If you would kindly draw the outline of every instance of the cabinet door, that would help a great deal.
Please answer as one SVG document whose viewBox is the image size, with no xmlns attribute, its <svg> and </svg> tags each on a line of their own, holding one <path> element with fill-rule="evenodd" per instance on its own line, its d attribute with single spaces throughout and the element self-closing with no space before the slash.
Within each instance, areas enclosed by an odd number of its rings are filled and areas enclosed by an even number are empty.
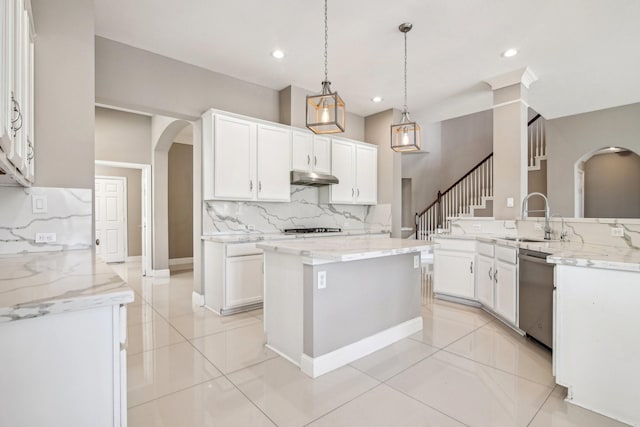
<svg viewBox="0 0 640 427">
<path fill-rule="evenodd" d="M 313 158 L 313 134 L 306 132 L 295 130 L 292 133 L 291 162 L 291 169 L 302 171 L 311 171 Z"/>
<path fill-rule="evenodd" d="M 291 134 L 289 129 L 280 127 L 262 125 L 258 125 L 257 136 L 257 159 L 258 191 L 257 196 L 258 200 L 271 201 L 281 201 L 286 202 L 290 201 L 290 140 Z"/>
<path fill-rule="evenodd" d="M 7 157 L 19 171 L 25 170 L 26 148 L 26 141 L 24 129 L 24 90 L 25 86 L 24 65 L 24 45 L 26 41 L 25 36 L 26 33 L 24 16 L 25 12 L 24 5 L 24 0 L 15 0 L 14 20 L 13 35 L 14 35 L 13 44 L 13 80 L 12 91 L 14 99 L 14 103 L 17 107 L 19 111 L 18 115 L 13 117 L 16 121 L 13 126 L 18 128 L 11 135 L 13 138 L 13 143 Z"/>
<path fill-rule="evenodd" d="M 263 255 L 255 255 L 253 256 L 228 257 L 226 261 L 225 295 L 224 299 L 225 303 L 225 308 L 231 308 L 261 302 L 263 299 Z"/>
<path fill-rule="evenodd" d="M 214 129 L 214 195 L 216 199 L 237 200 L 254 200 L 257 188 L 257 183 L 255 178 L 256 140 L 256 125 L 249 121 L 220 115 L 216 115 Z"/>
<path fill-rule="evenodd" d="M 14 1 L 2 1 L 0 4 L 0 23 L 1 25 L 0 34 L 0 117 L 1 121 L 0 126 L 0 148 L 6 155 L 10 154 L 12 142 L 11 122 L 13 113 L 12 112 L 11 92 L 13 85 L 13 41 L 14 37 L 13 28 L 13 19 Z"/>
<path fill-rule="evenodd" d="M 517 265 L 506 263 L 496 259 L 495 266 L 496 270 L 494 278 L 495 280 L 495 311 L 506 320 L 517 326 L 516 322 L 517 292 Z"/>
<path fill-rule="evenodd" d="M 460 297 L 472 299 L 475 297 L 474 275 L 475 269 L 475 254 L 447 251 L 442 251 L 436 250 L 434 257 L 434 279 L 433 288 L 434 292 Z"/>
<path fill-rule="evenodd" d="M 327 137 L 319 136 L 314 136 L 313 149 L 313 171 L 320 173 L 329 174 L 331 173 L 331 139 Z"/>
<path fill-rule="evenodd" d="M 477 280 L 477 298 L 483 305 L 491 309 L 494 309 L 494 281 L 493 277 L 494 269 L 494 265 L 493 258 L 480 255 L 477 259 L 477 272 L 476 276 Z"/>
<path fill-rule="evenodd" d="M 377 204 L 377 149 L 372 147 L 357 145 L 356 148 L 356 201 L 361 204 Z"/>
<path fill-rule="evenodd" d="M 355 159 L 355 145 L 349 142 L 337 140 L 332 140 L 331 149 L 331 173 L 338 178 L 339 183 L 330 186 L 330 203 L 346 203 L 350 204 L 354 202 L 355 196 L 355 175 L 354 171 Z"/>
</svg>

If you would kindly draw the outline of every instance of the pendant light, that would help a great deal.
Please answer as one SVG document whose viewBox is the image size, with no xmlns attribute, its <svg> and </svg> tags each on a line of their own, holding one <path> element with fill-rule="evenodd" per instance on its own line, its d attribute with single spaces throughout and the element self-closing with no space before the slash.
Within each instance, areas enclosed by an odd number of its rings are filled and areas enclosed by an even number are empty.
<svg viewBox="0 0 640 427">
<path fill-rule="evenodd" d="M 408 23 L 402 23 L 399 27 L 400 32 L 404 33 L 404 104 L 400 123 L 391 125 L 391 149 L 398 152 L 411 152 L 420 151 L 420 126 L 416 123 L 411 121 L 407 105 L 407 34 L 412 28 L 412 24 Z"/>
<path fill-rule="evenodd" d="M 327 61 L 328 39 L 327 10 L 327 0 L 325 0 L 324 5 L 325 40 L 324 55 L 324 71 L 325 77 L 322 83 L 322 90 L 320 95 L 306 96 L 306 127 L 318 134 L 340 133 L 345 131 L 345 105 L 343 101 L 339 96 L 337 92 L 331 92 L 330 83 L 328 79 L 328 59 Z"/>
</svg>

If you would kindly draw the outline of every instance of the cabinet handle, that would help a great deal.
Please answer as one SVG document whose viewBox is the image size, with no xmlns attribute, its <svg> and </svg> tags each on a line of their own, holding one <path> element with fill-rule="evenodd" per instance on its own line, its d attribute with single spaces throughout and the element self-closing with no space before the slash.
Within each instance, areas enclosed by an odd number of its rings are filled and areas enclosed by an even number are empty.
<svg viewBox="0 0 640 427">
<path fill-rule="evenodd" d="M 352 197 L 354 197 L 354 192 L 355 194 L 353 187 L 352 189 Z"/>
<path fill-rule="evenodd" d="M 356 195 L 358 198 L 360 193 L 359 189 L 359 187 L 356 191 Z"/>
<path fill-rule="evenodd" d="M 309 166 L 310 162 L 310 155 L 307 155 L 307 163 Z"/>
<path fill-rule="evenodd" d="M 28 143 L 28 151 L 27 160 L 29 161 L 33 160 L 34 156 L 34 150 L 33 145 L 29 140 Z"/>
<path fill-rule="evenodd" d="M 100 239 L 96 239 L 96 246 L 99 246 L 100 244 Z"/>
<path fill-rule="evenodd" d="M 258 190 L 260 193 L 261 191 L 261 181 L 259 181 Z"/>
<path fill-rule="evenodd" d="M 254 190 L 253 189 L 253 183 L 251 179 L 250 181 L 250 191 Z"/>
<path fill-rule="evenodd" d="M 317 157 L 318 156 L 314 155 L 314 166 L 317 166 Z"/>
<path fill-rule="evenodd" d="M 13 107 L 13 113 L 16 113 L 15 120 L 12 116 L 11 121 L 11 128 L 13 132 L 13 137 L 16 137 L 18 131 L 22 128 L 23 124 L 23 117 L 21 111 L 20 105 L 16 100 L 14 96 L 13 91 L 11 95 L 11 100 Z"/>
<path fill-rule="evenodd" d="M 473 274 L 473 261 L 471 261 L 470 264 L 470 273 Z"/>
<path fill-rule="evenodd" d="M 492 267 L 490 267 L 489 271 L 488 275 L 489 273 L 489 278 L 492 279 L 493 279 L 492 274 Z"/>
<path fill-rule="evenodd" d="M 496 284 L 498 281 L 498 270 L 496 269 L 494 273 L 494 280 Z"/>
</svg>

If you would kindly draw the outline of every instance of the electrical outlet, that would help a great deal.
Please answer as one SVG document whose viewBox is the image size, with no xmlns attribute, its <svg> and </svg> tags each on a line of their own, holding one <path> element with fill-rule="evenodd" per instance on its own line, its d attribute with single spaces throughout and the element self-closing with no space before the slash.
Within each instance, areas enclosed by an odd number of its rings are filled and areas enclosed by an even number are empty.
<svg viewBox="0 0 640 427">
<path fill-rule="evenodd" d="M 481 224 L 477 223 L 473 223 L 475 224 L 472 224 L 473 230 L 476 231 L 481 231 Z"/>
<path fill-rule="evenodd" d="M 414 261 L 413 259 L 414 269 L 421 267 L 420 266 L 420 255 L 414 255 Z"/>
<path fill-rule="evenodd" d="M 620 227 L 614 227 L 612 228 L 611 229 L 611 236 L 616 237 L 624 237 L 625 233 L 624 232 L 624 228 Z"/>
<path fill-rule="evenodd" d="M 534 230 L 539 231 L 543 230 L 543 224 L 538 222 L 534 224 Z"/>
<path fill-rule="evenodd" d="M 317 280 L 318 285 L 318 289 L 325 289 L 326 287 L 326 271 L 319 271 L 318 274 L 318 282 Z"/>
<path fill-rule="evenodd" d="M 38 243 L 55 243 L 56 241 L 56 233 L 36 233 L 35 236 L 35 242 Z"/>
<path fill-rule="evenodd" d="M 255 225 L 253 224 L 247 224 L 246 227 L 247 230 L 255 230 Z"/>
</svg>

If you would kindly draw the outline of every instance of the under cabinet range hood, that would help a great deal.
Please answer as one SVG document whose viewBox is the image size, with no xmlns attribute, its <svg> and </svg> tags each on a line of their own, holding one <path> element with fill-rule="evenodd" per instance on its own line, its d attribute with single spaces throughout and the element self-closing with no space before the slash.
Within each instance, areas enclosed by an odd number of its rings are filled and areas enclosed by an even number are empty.
<svg viewBox="0 0 640 427">
<path fill-rule="evenodd" d="M 327 174 L 323 174 L 312 172 L 290 171 L 290 183 L 293 185 L 320 186 L 335 184 L 339 184 L 339 180 L 335 176 Z"/>
</svg>

